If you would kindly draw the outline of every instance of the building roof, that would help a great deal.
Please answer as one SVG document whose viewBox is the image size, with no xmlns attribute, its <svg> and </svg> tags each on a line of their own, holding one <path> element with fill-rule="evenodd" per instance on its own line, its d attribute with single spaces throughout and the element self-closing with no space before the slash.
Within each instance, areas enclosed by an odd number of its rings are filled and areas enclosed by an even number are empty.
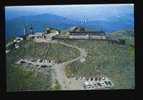
<svg viewBox="0 0 143 100">
<path fill-rule="evenodd" d="M 70 32 L 78 32 L 85 31 L 85 28 L 77 26 L 74 26 L 70 28 Z"/>
<path fill-rule="evenodd" d="M 106 34 L 103 32 L 70 32 L 70 35 L 98 35 L 102 36 Z"/>
</svg>

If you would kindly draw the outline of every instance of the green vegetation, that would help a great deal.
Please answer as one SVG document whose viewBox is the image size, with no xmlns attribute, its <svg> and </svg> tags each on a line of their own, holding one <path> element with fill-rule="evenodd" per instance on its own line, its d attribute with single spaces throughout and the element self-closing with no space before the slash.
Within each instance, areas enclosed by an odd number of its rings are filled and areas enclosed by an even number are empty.
<svg viewBox="0 0 143 100">
<path fill-rule="evenodd" d="M 68 64 L 65 68 L 65 73 L 67 77 L 81 76 L 88 77 L 94 77 L 97 73 L 97 71 L 99 71 L 108 77 L 113 81 L 114 85 L 113 89 L 131 89 L 135 87 L 135 71 L 134 73 L 135 67 L 134 69 L 135 57 L 134 38 L 132 33 L 128 33 L 128 31 L 125 31 L 121 32 L 117 32 L 111 33 L 112 36 L 117 37 L 121 39 L 125 39 L 126 43 L 129 46 L 125 47 L 120 46 L 117 44 L 111 44 L 113 43 L 107 41 L 93 40 L 60 40 L 70 44 L 75 45 L 86 50 L 88 54 L 87 53 L 86 61 L 82 63 L 79 61 L 74 62 L 69 65 Z M 54 86 L 52 87 L 51 77 L 51 73 L 50 69 L 49 72 L 46 76 L 41 73 L 38 73 L 30 71 L 24 70 L 21 65 L 17 65 L 15 64 L 19 59 L 24 58 L 45 59 L 53 60 L 59 63 L 64 62 L 70 60 L 79 56 L 79 51 L 75 49 L 67 47 L 63 45 L 58 44 L 36 43 L 30 40 L 25 40 L 19 44 L 21 48 L 11 50 L 11 52 L 7 54 L 7 89 L 8 91 L 35 90 L 60 90 L 61 86 L 56 79 Z M 132 45 L 134 46 L 130 46 L 130 44 Z"/>
<path fill-rule="evenodd" d="M 20 65 L 17 65 L 15 64 L 18 60 L 22 58 L 45 59 L 55 60 L 57 62 L 61 62 L 66 61 L 78 56 L 79 55 L 79 51 L 76 51 L 78 50 L 71 48 L 63 46 L 65 45 L 55 44 L 37 43 L 34 42 L 30 40 L 24 40 L 24 41 L 20 43 L 19 42 L 20 48 L 16 49 L 12 49 L 10 53 L 8 53 L 6 58 L 7 60 L 7 90 L 10 91 L 20 91 L 24 90 L 29 91 L 29 90 L 34 91 L 47 90 L 51 90 L 51 73 L 50 69 L 49 72 L 46 76 L 41 73 L 34 72 L 30 71 L 28 71 L 22 68 L 24 66 Z M 60 87 L 58 84 L 58 82 L 57 81 L 54 89 L 60 89 Z"/>
<path fill-rule="evenodd" d="M 52 86 L 52 90 L 60 90 L 61 88 L 61 87 L 58 81 L 56 80 L 53 87 Z"/>
<path fill-rule="evenodd" d="M 6 55 L 7 63 L 7 91 L 33 91 L 46 90 L 50 89 L 51 83 L 51 75 L 50 70 L 48 75 L 43 77 L 43 74 L 42 73 L 38 73 L 30 71 L 28 71 L 22 68 L 24 66 L 20 65 L 16 65 L 15 63 L 21 58 L 22 58 L 22 55 L 24 55 L 22 51 L 24 49 L 17 48 L 19 49 L 15 49 L 11 50 L 11 52 Z"/>
<path fill-rule="evenodd" d="M 45 90 L 49 90 L 51 85 L 51 80 L 50 82 L 51 78 L 50 73 L 46 76 L 44 76 L 44 78 L 42 73 L 37 73 L 30 71 L 24 70 L 21 65 L 8 64 L 7 71 L 7 91 L 36 91 Z"/>
<path fill-rule="evenodd" d="M 124 39 L 127 45 L 134 45 L 134 32 L 132 31 L 123 30 L 121 31 L 111 33 L 112 37 L 116 37 L 120 39 Z"/>
<path fill-rule="evenodd" d="M 77 73 L 78 70 L 76 68 L 78 67 L 70 68 L 72 67 L 67 65 L 64 70 L 65 74 L 68 78 L 73 77 L 73 75 Z M 76 63 L 71 63 L 74 64 L 78 64 Z M 72 66 L 76 66 L 78 65 L 74 65 Z"/>
<path fill-rule="evenodd" d="M 20 58 L 29 58 L 44 59 L 55 60 L 57 62 L 62 62 L 70 60 L 78 56 L 79 55 L 79 51 L 75 49 L 64 46 L 65 45 L 56 44 L 48 43 L 50 44 L 44 43 L 37 43 L 30 41 L 32 40 L 27 41 L 28 40 L 24 41 L 22 41 L 24 42 L 19 45 L 22 46 L 22 47 L 12 51 L 10 54 L 11 54 L 15 57 L 19 59 Z"/>
<path fill-rule="evenodd" d="M 67 66 L 69 68 L 66 68 L 66 72 L 70 72 L 70 74 L 68 74 L 68 77 L 70 77 L 69 75 L 75 74 L 73 75 L 75 76 L 83 76 L 88 77 L 95 76 L 96 74 L 97 69 L 101 71 L 101 73 L 105 74 L 106 75 L 112 80 L 115 85 L 114 89 L 134 88 L 134 48 L 130 47 L 128 49 L 123 47 L 117 46 L 119 45 L 109 43 L 106 41 L 88 40 L 76 40 L 70 41 L 66 40 L 65 42 L 66 42 L 70 44 L 76 45 L 82 48 L 86 48 L 85 49 L 88 53 L 88 55 L 85 62 L 83 63 L 79 63 L 81 62 L 77 61 Z"/>
</svg>

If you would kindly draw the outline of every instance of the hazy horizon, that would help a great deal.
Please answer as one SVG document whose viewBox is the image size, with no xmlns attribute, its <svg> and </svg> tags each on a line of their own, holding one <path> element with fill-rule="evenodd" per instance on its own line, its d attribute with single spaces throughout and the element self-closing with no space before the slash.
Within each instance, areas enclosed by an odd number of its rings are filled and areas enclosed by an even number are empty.
<svg viewBox="0 0 143 100">
<path fill-rule="evenodd" d="M 130 30 L 134 29 L 134 4 L 89 4 L 85 5 L 52 5 L 24 6 L 6 6 L 5 8 L 6 28 L 6 36 L 9 37 L 13 36 L 15 34 L 19 35 L 23 33 L 23 29 L 25 24 L 29 25 L 33 24 L 35 31 L 43 31 L 46 26 L 51 27 L 63 30 L 67 29 L 73 26 L 81 26 L 88 29 L 92 30 L 101 30 L 106 32 L 110 32 L 124 30 Z M 23 17 L 23 16 L 27 16 L 28 17 Z M 46 15 L 41 15 L 44 14 Z"/>
<path fill-rule="evenodd" d="M 52 14 L 64 17 L 75 20 L 95 20 L 97 18 L 99 20 L 105 20 L 105 18 L 115 15 L 114 16 L 120 17 L 118 16 L 124 15 L 124 13 L 129 13 L 133 15 L 134 9 L 134 5 L 132 4 L 88 4 L 86 5 L 48 5 L 28 6 L 6 6 L 5 9 L 5 14 L 6 20 L 8 19 L 12 19 L 17 17 L 24 16 L 37 15 L 44 14 L 49 13 L 47 14 Z M 100 15 L 100 19 L 99 17 Z M 131 15 L 130 17 L 132 17 Z"/>
</svg>

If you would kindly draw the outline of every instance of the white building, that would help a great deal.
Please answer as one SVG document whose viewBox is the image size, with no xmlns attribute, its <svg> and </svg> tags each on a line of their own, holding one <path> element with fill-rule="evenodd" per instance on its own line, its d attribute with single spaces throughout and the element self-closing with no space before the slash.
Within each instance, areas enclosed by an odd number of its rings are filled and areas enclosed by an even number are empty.
<svg viewBox="0 0 143 100">
<path fill-rule="evenodd" d="M 18 43 L 22 41 L 24 39 L 21 37 L 15 37 L 17 38 L 13 40 L 13 42 L 17 42 Z"/>
<path fill-rule="evenodd" d="M 34 38 L 38 39 L 36 38 L 42 38 L 44 33 L 38 32 L 34 34 L 29 34 L 27 38 L 28 39 L 36 39 Z"/>
<path fill-rule="evenodd" d="M 106 39 L 106 36 L 104 32 L 70 32 L 70 34 L 69 38 L 72 39 Z"/>
</svg>

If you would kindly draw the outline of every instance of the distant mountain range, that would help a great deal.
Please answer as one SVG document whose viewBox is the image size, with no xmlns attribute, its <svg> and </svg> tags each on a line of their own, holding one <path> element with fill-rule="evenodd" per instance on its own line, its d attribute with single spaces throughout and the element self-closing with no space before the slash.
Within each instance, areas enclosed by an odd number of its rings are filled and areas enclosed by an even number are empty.
<svg viewBox="0 0 143 100">
<path fill-rule="evenodd" d="M 132 30 L 134 27 L 134 21 L 131 17 L 131 14 L 129 13 L 123 15 L 117 16 L 113 16 L 107 17 L 104 19 L 98 19 L 98 18 L 94 20 L 86 21 L 74 20 L 64 17 L 52 14 L 49 14 L 45 13 L 47 14 L 34 15 L 22 16 L 15 18 L 7 20 L 6 21 L 6 38 L 8 38 L 14 36 L 22 35 L 23 33 L 24 25 L 32 25 L 34 29 L 34 31 L 44 31 L 46 27 L 51 27 L 63 30 L 63 29 L 67 29 L 73 26 L 80 26 L 85 27 L 85 28 L 93 31 L 97 30 L 101 30 L 106 32 L 110 32 L 122 30 Z"/>
</svg>

